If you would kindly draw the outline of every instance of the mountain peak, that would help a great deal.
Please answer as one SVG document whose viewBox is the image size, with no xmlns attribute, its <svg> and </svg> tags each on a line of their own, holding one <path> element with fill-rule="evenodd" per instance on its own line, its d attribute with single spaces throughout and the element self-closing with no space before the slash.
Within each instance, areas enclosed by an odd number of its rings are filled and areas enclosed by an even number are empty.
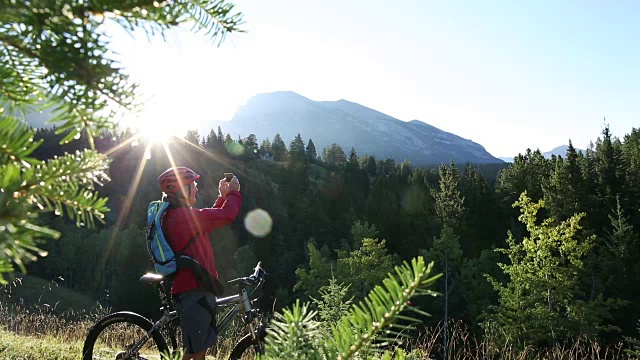
<svg viewBox="0 0 640 360">
<path fill-rule="evenodd" d="M 223 131 L 230 133 L 235 137 L 255 134 L 259 139 L 272 138 L 278 133 L 286 143 L 299 134 L 306 140 L 312 139 L 318 150 L 335 143 L 346 149 L 354 148 L 360 155 L 366 154 L 374 155 L 379 159 L 390 158 L 400 162 L 407 158 L 413 165 L 421 165 L 447 163 L 452 160 L 458 163 L 496 163 L 500 161 L 489 154 L 481 145 L 417 120 L 408 123 L 373 109 L 345 99 L 334 101 L 313 101 L 290 90 L 255 95 L 236 112 L 232 120 L 221 125 Z M 214 128 L 219 124 L 212 124 Z"/>
<path fill-rule="evenodd" d="M 291 110 L 299 111 L 314 105 L 315 102 L 303 96 L 291 91 L 275 91 L 277 92 L 259 93 L 250 98 L 245 105 L 239 107 L 234 117 L 236 117 L 240 114 L 244 114 L 247 116 L 261 116 L 258 114 Z"/>
<path fill-rule="evenodd" d="M 551 158 L 552 155 L 560 156 L 564 158 L 566 155 L 567 151 L 569 147 L 568 145 L 561 145 L 556 147 L 549 151 L 543 153 L 542 155 L 546 158 Z M 577 153 L 578 152 L 585 152 L 581 149 L 579 149 L 574 147 Z"/>
<path fill-rule="evenodd" d="M 249 101 L 256 99 L 264 99 L 264 98 L 268 99 L 291 100 L 296 99 L 298 100 L 313 101 L 295 92 L 291 91 L 275 91 L 273 92 L 259 93 L 253 96 Z"/>
<path fill-rule="evenodd" d="M 344 99 L 340 99 L 336 101 L 335 102 L 335 103 L 350 104 L 361 105 L 354 102 Z"/>
</svg>

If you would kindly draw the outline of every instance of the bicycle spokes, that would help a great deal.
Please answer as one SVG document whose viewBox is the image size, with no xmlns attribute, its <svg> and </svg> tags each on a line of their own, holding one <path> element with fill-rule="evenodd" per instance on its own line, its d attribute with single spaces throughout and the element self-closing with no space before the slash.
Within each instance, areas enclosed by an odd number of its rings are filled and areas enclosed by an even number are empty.
<svg viewBox="0 0 640 360">
<path fill-rule="evenodd" d="M 102 331 L 96 340 L 93 351 L 93 359 L 108 359 L 113 360 L 138 359 L 161 360 L 160 352 L 153 340 L 149 339 L 141 345 L 137 351 L 131 348 L 146 336 L 146 332 L 139 327 L 128 323 L 117 323 L 109 326 Z"/>
</svg>

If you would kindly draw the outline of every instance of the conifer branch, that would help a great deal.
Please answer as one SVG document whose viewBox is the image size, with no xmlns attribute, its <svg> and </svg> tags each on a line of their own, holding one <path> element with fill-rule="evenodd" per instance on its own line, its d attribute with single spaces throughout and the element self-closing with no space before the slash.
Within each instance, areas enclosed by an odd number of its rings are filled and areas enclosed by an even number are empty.
<svg viewBox="0 0 640 360">
<path fill-rule="evenodd" d="M 322 328 L 313 318 L 315 312 L 309 312 L 306 304 L 301 306 L 298 301 L 291 310 L 286 309 L 282 315 L 277 315 L 270 325 L 269 336 L 267 336 L 267 358 L 287 358 L 322 359 L 349 359 L 375 341 L 377 346 L 399 342 L 418 320 L 402 313 L 408 310 L 428 317 L 427 313 L 410 305 L 409 301 L 417 295 L 438 295 L 427 288 L 433 285 L 440 275 L 429 277 L 433 267 L 433 262 L 426 267 L 423 256 L 412 260 L 411 264 L 406 262 L 401 266 L 395 267 L 395 274 L 390 274 L 383 282 L 383 286 L 377 285 L 363 301 L 353 307 L 336 325 L 332 325 L 331 332 L 316 331 Z M 400 319 L 407 324 L 399 323 Z"/>
<path fill-rule="evenodd" d="M 6 139 L 4 143 L 0 145 L 0 164 L 9 162 L 22 165 L 26 167 L 30 167 L 35 164 L 40 162 L 29 155 L 40 145 L 42 141 L 34 141 L 35 131 L 31 129 L 25 124 L 10 116 L 2 116 L 3 108 L 0 107 L 0 139 Z"/>
<path fill-rule="evenodd" d="M 425 316 L 429 314 L 410 306 L 409 302 L 411 298 L 421 295 L 436 295 L 434 291 L 425 289 L 434 284 L 440 275 L 429 277 L 433 266 L 432 262 L 426 267 L 422 256 L 412 260 L 411 265 L 405 261 L 404 265 L 395 267 L 396 275 L 390 274 L 383 282 L 383 286 L 376 286 L 364 300 L 353 307 L 349 315 L 345 316 L 342 321 L 333 328 L 334 340 L 339 359 L 347 360 L 365 346 L 370 343 L 382 333 L 395 334 L 396 338 L 386 338 L 382 340 L 395 341 L 407 334 L 400 332 L 393 332 L 392 328 L 399 328 L 404 331 L 410 328 L 397 324 L 399 314 L 407 309 Z M 419 322 L 415 318 L 404 316 L 404 321 Z"/>
</svg>

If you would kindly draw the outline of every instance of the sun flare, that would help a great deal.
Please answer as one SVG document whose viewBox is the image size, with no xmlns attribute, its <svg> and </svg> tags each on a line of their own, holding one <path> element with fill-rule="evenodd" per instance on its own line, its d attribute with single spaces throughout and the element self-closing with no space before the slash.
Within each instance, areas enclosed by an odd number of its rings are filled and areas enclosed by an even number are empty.
<svg viewBox="0 0 640 360">
<path fill-rule="evenodd" d="M 172 137 L 176 135 L 175 130 L 166 127 L 164 122 L 159 121 L 151 124 L 146 123 L 139 127 L 138 130 L 142 138 L 148 142 L 154 144 L 164 144 L 168 142 Z"/>
<path fill-rule="evenodd" d="M 185 135 L 187 131 L 193 126 L 190 121 L 179 114 L 175 114 L 171 109 L 157 107 L 153 109 L 147 107 L 140 115 L 131 121 L 132 130 L 139 134 L 142 139 L 151 144 L 165 144 L 175 137 L 181 137 Z"/>
</svg>

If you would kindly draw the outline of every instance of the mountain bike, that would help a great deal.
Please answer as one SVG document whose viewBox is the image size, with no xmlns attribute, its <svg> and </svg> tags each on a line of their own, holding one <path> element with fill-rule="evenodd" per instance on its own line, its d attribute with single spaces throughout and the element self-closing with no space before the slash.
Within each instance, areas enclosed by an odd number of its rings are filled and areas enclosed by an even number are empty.
<svg viewBox="0 0 640 360">
<path fill-rule="evenodd" d="M 181 339 L 178 316 L 166 292 L 165 282 L 169 280 L 157 274 L 148 273 L 141 277 L 140 281 L 157 287 L 161 303 L 162 317 L 154 323 L 137 313 L 124 311 L 112 313 L 98 321 L 89 331 L 83 346 L 83 360 L 96 359 L 163 359 L 169 354 L 173 359 L 181 348 Z M 262 263 L 258 262 L 252 275 L 232 280 L 228 282 L 236 287 L 238 294 L 216 299 L 217 308 L 226 307 L 227 311 L 216 324 L 219 342 L 221 335 L 229 326 L 236 315 L 242 316 L 243 330 L 248 332 L 233 346 L 229 359 L 254 358 L 259 354 L 264 354 L 264 342 L 266 331 L 262 315 L 253 305 L 255 299 L 251 296 L 264 284 L 266 273 L 262 268 Z"/>
</svg>

